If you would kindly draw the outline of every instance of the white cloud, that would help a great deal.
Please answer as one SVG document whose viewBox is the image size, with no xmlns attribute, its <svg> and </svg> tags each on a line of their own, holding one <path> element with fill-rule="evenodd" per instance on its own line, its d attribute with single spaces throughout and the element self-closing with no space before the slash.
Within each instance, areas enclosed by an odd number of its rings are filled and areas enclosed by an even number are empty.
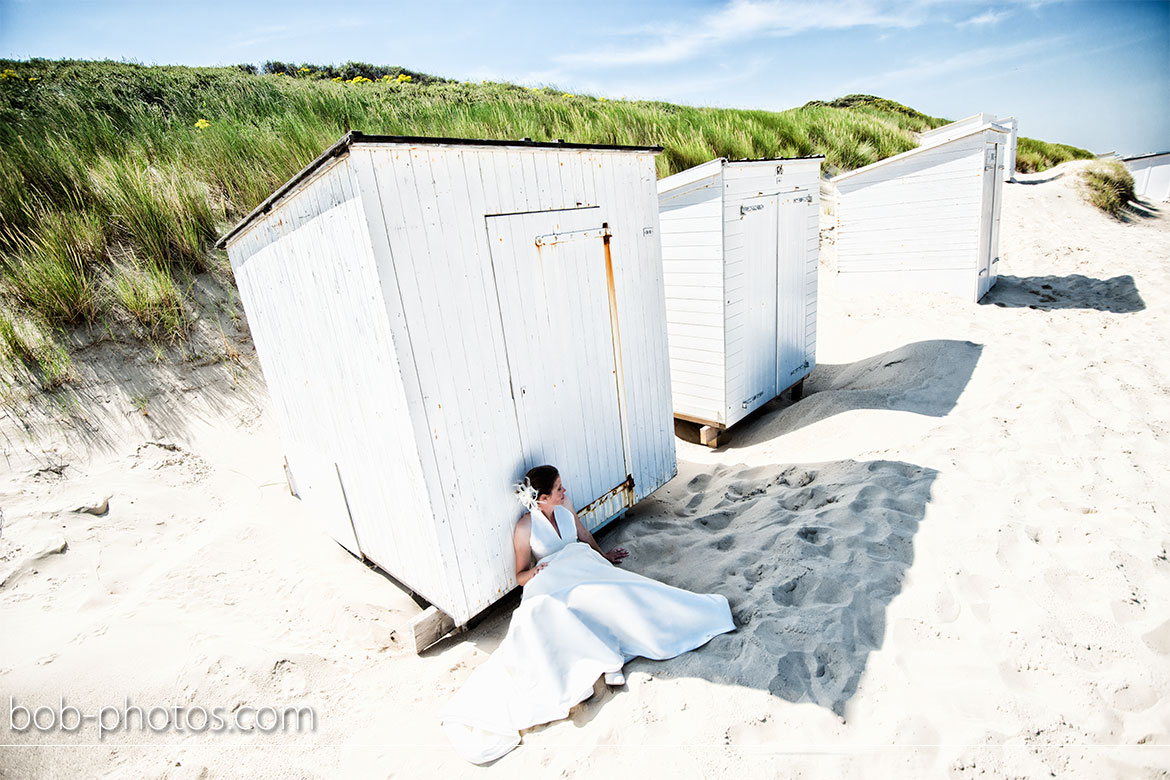
<svg viewBox="0 0 1170 780">
<path fill-rule="evenodd" d="M 1011 12 L 1006 10 L 1002 11 L 989 10 L 983 13 L 966 20 L 957 24 L 961 27 L 972 26 L 976 26 L 980 27 L 994 25 L 1010 16 Z"/>
<path fill-rule="evenodd" d="M 732 0 L 727 5 L 684 24 L 671 24 L 659 33 L 629 43 L 626 48 L 570 53 L 555 58 L 559 63 L 600 67 L 672 63 L 682 61 L 727 45 L 760 37 L 784 37 L 814 30 L 835 30 L 866 26 L 882 28 L 910 28 L 926 22 L 930 9 L 941 0 L 918 0 L 898 3 L 887 0 L 839 0 L 823 3 L 806 0 Z"/>
<path fill-rule="evenodd" d="M 1010 45 L 978 48 L 965 51 L 940 59 L 918 58 L 906 66 L 856 80 L 843 85 L 834 91 L 841 94 L 858 91 L 869 91 L 874 93 L 945 75 L 968 72 L 974 69 L 1025 58 L 1035 58 L 1037 51 L 1064 51 L 1068 40 L 1060 36 L 1047 39 L 1035 40 Z"/>
</svg>

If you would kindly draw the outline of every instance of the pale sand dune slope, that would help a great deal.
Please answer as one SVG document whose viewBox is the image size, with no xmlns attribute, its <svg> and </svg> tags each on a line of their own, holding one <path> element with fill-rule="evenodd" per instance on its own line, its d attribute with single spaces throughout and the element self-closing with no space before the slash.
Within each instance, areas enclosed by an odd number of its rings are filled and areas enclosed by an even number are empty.
<svg viewBox="0 0 1170 780">
<path fill-rule="evenodd" d="M 419 659 L 405 652 L 393 631 L 419 609 L 404 593 L 326 538 L 284 486 L 280 449 L 255 368 L 233 374 L 221 362 L 171 378 L 94 348 L 89 371 L 104 378 L 70 415 L 34 414 L 31 434 L 10 415 L 3 420 L 9 469 L 0 482 L 0 690 L 22 704 L 56 704 L 59 695 L 84 710 L 123 702 L 212 706 L 308 704 L 317 708 L 317 730 L 309 735 L 129 733 L 9 734 L 0 750 L 0 777 L 598 777 L 1168 777 L 1170 744 L 1170 216 L 1164 211 L 1118 223 L 1085 206 L 1075 191 L 1076 162 L 1005 186 L 1000 283 L 981 304 L 923 294 L 841 299 L 829 274 L 822 276 L 818 366 L 801 402 L 774 401 L 716 452 L 678 440 L 679 475 L 602 538 L 631 550 L 628 567 L 685 588 L 726 594 L 740 629 L 670 662 L 632 661 L 623 689 L 599 688 L 564 721 L 531 729 L 517 750 L 487 769 L 464 764 L 446 744 L 435 717 L 448 697 L 503 638 L 514 598 Z M 164 388 L 144 419 L 135 400 L 148 382 Z"/>
</svg>

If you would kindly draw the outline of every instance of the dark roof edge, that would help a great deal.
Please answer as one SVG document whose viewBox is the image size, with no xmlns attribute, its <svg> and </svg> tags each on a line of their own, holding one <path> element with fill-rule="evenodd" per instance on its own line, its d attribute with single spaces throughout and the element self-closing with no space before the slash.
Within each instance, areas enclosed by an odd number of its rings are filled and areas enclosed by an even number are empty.
<svg viewBox="0 0 1170 780">
<path fill-rule="evenodd" d="M 1163 151 L 1132 156 L 1120 157 L 1124 161 L 1130 161 L 1170 154 L 1170 151 Z"/>
<path fill-rule="evenodd" d="M 292 189 L 307 178 L 318 168 L 329 160 L 339 156 L 347 150 L 357 134 L 353 131 L 349 131 L 288 181 L 276 190 L 243 218 L 230 230 L 216 241 L 215 248 L 225 249 L 227 242 L 238 234 L 260 216 L 270 211 L 274 205 Z"/>
<path fill-rule="evenodd" d="M 549 142 L 539 142 L 528 140 L 473 139 L 461 138 L 413 136 L 369 135 L 354 131 L 347 134 L 353 136 L 352 142 L 377 143 L 425 143 L 437 145 L 508 146 L 565 149 L 631 151 L 660 153 L 664 149 L 660 146 L 636 146 L 569 143 L 561 141 Z"/>
<path fill-rule="evenodd" d="M 294 188 L 310 176 L 321 166 L 330 160 L 342 156 L 354 143 L 458 145 L 616 151 L 648 152 L 656 154 L 664 150 L 659 146 L 632 146 L 554 142 L 536 142 L 528 140 L 474 139 L 414 136 L 368 135 L 351 129 L 335 143 L 279 188 L 237 223 L 234 227 L 215 242 L 215 248 L 224 249 L 227 243 L 260 216 L 268 212 Z"/>
<path fill-rule="evenodd" d="M 825 159 L 825 155 L 821 154 L 800 157 L 762 158 L 753 158 L 734 160 L 727 160 L 727 164 L 766 162 L 778 162 L 823 159 Z"/>
</svg>

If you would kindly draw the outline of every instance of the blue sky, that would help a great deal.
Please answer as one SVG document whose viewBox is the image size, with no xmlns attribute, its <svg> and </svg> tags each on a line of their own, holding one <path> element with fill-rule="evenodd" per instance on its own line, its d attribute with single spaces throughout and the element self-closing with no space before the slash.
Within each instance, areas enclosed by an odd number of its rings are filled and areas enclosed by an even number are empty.
<svg viewBox="0 0 1170 780">
<path fill-rule="evenodd" d="M 275 60 L 341 63 L 350 60 L 401 66 L 461 80 L 504 80 L 530 85 L 553 84 L 573 92 L 704 105 L 778 110 L 859 91 L 891 98 L 930 114 L 956 119 L 981 111 L 1019 117 L 1021 134 L 1107 152 L 1137 153 L 1170 149 L 1170 0 L 1093 2 L 1042 1 L 977 3 L 937 0 L 826 0 L 764 0 L 558 3 L 554 2 L 335 2 L 206 0 L 173 5 L 155 0 L 0 0 L 0 56 L 130 60 L 144 63 L 208 65 Z"/>
</svg>

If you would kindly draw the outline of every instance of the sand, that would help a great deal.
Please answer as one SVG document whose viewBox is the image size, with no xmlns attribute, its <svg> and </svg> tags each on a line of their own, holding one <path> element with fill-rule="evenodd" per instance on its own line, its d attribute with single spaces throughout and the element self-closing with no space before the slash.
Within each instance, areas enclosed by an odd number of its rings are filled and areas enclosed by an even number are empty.
<svg viewBox="0 0 1170 780">
<path fill-rule="evenodd" d="M 420 609 L 404 592 L 328 539 L 284 484 L 281 449 L 255 357 L 231 296 L 208 284 L 193 356 L 176 364 L 124 353 L 99 335 L 78 333 L 78 390 L 54 401 L 10 399 L 0 424 L 6 461 L 0 476 L 0 705 L 57 706 L 60 696 L 86 714 L 106 705 L 225 707 L 314 706 L 317 729 L 304 734 L 111 732 L 15 732 L 1 719 L 0 778 L 71 778 L 599 776 L 684 777 L 922 776 L 927 777 L 1168 777 L 1170 751 L 1170 207 L 1116 222 L 1080 201 L 1072 163 L 1004 187 L 1001 280 L 981 304 L 926 293 L 843 298 L 823 273 L 817 362 L 802 401 L 775 400 L 715 451 L 678 439 L 679 476 L 601 537 L 602 545 L 627 547 L 631 569 L 689 589 L 724 593 L 741 628 L 671 662 L 632 661 L 625 687 L 597 691 L 566 720 L 527 731 L 520 748 L 486 769 L 463 763 L 446 744 L 435 716 L 446 700 L 503 638 L 514 596 L 474 627 L 418 657 L 404 650 L 400 628 Z"/>
</svg>

